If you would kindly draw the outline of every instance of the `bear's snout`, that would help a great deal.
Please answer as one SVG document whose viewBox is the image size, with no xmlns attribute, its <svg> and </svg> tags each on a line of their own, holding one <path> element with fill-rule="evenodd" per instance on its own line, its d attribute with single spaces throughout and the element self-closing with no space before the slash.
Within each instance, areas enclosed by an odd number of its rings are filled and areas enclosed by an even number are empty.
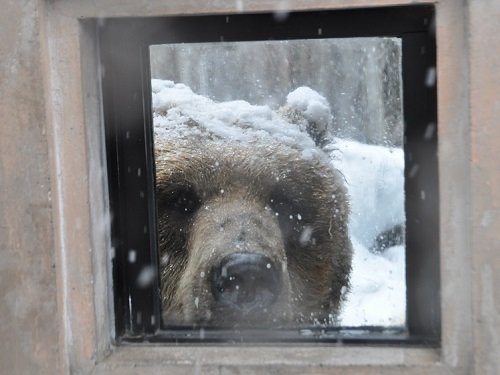
<svg viewBox="0 0 500 375">
<path fill-rule="evenodd" d="M 260 254 L 239 252 L 228 255 L 223 258 L 219 265 L 213 267 L 212 274 L 212 292 L 215 300 L 222 305 L 227 312 L 239 316 L 244 317 L 250 315 L 258 314 L 264 311 L 276 301 L 280 293 L 282 279 L 280 269 L 266 256 Z"/>
</svg>

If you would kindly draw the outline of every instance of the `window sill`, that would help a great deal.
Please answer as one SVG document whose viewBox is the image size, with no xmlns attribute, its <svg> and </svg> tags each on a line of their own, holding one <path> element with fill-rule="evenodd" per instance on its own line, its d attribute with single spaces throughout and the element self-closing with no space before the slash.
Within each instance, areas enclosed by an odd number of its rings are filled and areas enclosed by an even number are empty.
<svg viewBox="0 0 500 375">
<path fill-rule="evenodd" d="M 125 371 L 135 368 L 141 368 L 141 373 L 155 373 L 159 371 L 166 372 L 170 366 L 178 368 L 201 370 L 203 374 L 212 371 L 235 368 L 252 370 L 265 367 L 266 372 L 279 369 L 284 372 L 303 370 L 305 366 L 311 371 L 326 371 L 351 366 L 372 368 L 374 372 L 380 371 L 373 366 L 393 367 L 406 366 L 412 367 L 418 366 L 420 370 L 426 369 L 425 373 L 432 373 L 440 368 L 440 354 L 438 349 L 418 348 L 351 346 L 330 346 L 310 344 L 300 345 L 275 346 L 262 344 L 256 345 L 235 346 L 222 345 L 218 346 L 164 345 L 143 345 L 130 345 L 114 347 L 111 354 L 96 366 L 94 374 L 106 374 L 113 370 Z"/>
</svg>

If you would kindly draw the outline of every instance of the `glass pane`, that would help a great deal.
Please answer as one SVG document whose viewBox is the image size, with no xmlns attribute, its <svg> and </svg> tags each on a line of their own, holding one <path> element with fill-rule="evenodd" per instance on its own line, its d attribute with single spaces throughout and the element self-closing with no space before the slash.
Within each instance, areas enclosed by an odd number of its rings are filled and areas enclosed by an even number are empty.
<svg viewBox="0 0 500 375">
<path fill-rule="evenodd" d="M 152 83 L 158 231 L 163 318 L 166 325 L 205 325 L 221 327 L 370 326 L 405 326 L 405 240 L 403 127 L 402 120 L 401 41 L 395 38 L 348 38 L 336 39 L 155 45 L 150 47 Z"/>
</svg>

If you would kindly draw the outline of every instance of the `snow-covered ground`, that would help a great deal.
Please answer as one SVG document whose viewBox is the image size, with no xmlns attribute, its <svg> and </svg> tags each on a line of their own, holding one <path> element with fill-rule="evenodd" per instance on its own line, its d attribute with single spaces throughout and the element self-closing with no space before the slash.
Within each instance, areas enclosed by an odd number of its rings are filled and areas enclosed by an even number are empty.
<svg viewBox="0 0 500 375">
<path fill-rule="evenodd" d="M 405 252 L 404 245 L 393 246 L 378 254 L 369 250 L 373 245 L 376 237 L 381 233 L 405 222 L 404 205 L 404 150 L 363 144 L 353 141 L 337 139 L 335 145 L 337 150 L 332 153 L 335 165 L 345 176 L 351 204 L 351 212 L 349 229 L 354 250 L 353 263 L 353 272 L 351 278 L 351 290 L 340 317 L 341 324 L 345 326 L 375 325 L 380 326 L 401 326 L 405 324 L 406 305 Z"/>
<path fill-rule="evenodd" d="M 388 248 L 381 252 L 370 251 L 377 236 L 381 233 L 405 222 L 404 207 L 404 157 L 402 149 L 362 144 L 358 142 L 330 137 L 331 145 L 324 146 L 324 150 L 331 150 L 329 156 L 334 164 L 344 175 L 350 197 L 351 213 L 349 228 L 354 250 L 351 289 L 340 316 L 340 325 L 345 326 L 401 326 L 405 324 L 406 306 L 405 263 L 404 244 Z M 222 139 L 255 142 L 263 136 L 301 150 L 304 157 L 314 156 L 318 151 L 310 137 L 304 134 L 306 123 L 291 123 L 281 114 L 267 106 L 257 106 L 241 100 L 217 103 L 203 96 L 193 93 L 189 87 L 169 81 L 153 79 L 152 83 L 154 128 L 156 137 L 161 137 L 174 132 L 177 138 L 203 136 L 205 131 Z M 303 86 L 289 94 L 287 98 L 288 107 L 301 112 L 304 119 L 318 123 L 320 130 L 328 133 L 332 115 L 328 103 L 320 94 Z M 197 122 L 203 127 L 192 127 L 190 120 Z"/>
</svg>

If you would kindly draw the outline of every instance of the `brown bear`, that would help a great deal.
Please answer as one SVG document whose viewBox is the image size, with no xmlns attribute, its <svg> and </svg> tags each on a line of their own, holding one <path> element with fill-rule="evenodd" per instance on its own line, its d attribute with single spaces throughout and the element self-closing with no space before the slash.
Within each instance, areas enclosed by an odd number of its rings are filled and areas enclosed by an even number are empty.
<svg viewBox="0 0 500 375">
<path fill-rule="evenodd" d="M 343 179 L 324 152 L 307 132 L 313 126 L 296 123 L 307 122 L 305 116 L 300 117 L 296 109 L 285 107 L 280 111 L 272 111 L 266 107 L 252 106 L 245 102 L 216 103 L 192 93 L 186 86 L 160 80 L 153 85 L 153 103 L 155 122 L 155 156 L 158 239 L 159 245 L 161 294 L 164 324 L 193 324 L 223 327 L 253 327 L 301 325 L 334 323 L 344 292 L 348 288 L 352 250 L 347 228 L 348 204 Z"/>
</svg>

